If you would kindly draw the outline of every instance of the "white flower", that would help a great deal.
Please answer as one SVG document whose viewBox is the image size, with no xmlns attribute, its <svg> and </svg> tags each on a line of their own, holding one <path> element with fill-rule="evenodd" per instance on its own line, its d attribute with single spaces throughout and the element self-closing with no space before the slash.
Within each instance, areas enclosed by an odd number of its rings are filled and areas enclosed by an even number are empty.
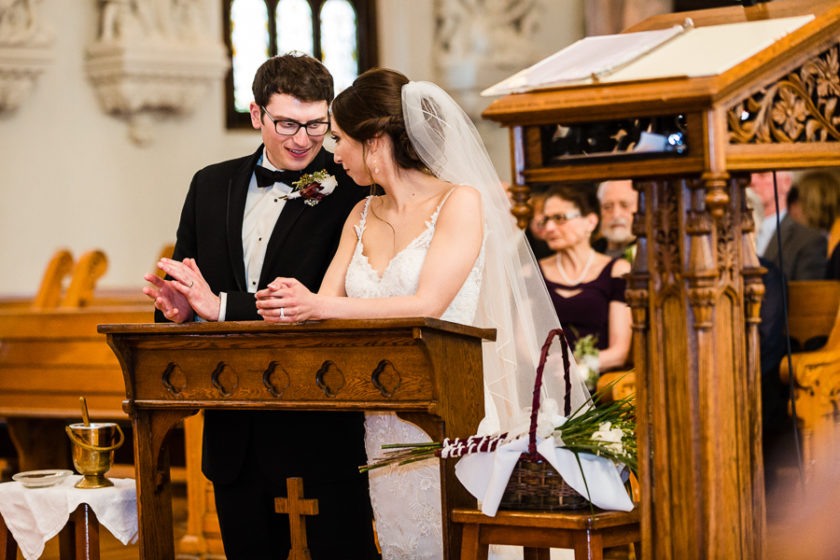
<svg viewBox="0 0 840 560">
<path fill-rule="evenodd" d="M 322 170 L 314 173 L 301 175 L 300 179 L 292 183 L 293 188 L 292 192 L 282 198 L 289 200 L 300 198 L 305 199 L 305 204 L 311 206 L 315 206 L 325 197 L 332 193 L 337 185 L 337 181 L 333 175 L 328 174 L 326 170 Z"/>
<path fill-rule="evenodd" d="M 556 428 L 562 425 L 567 419 L 559 413 L 559 404 L 553 399 L 545 398 L 542 403 L 537 418 L 537 436 L 544 439 L 550 437 Z"/>
<path fill-rule="evenodd" d="M 623 432 L 620 428 L 612 428 L 611 422 L 602 422 L 599 426 L 598 430 L 593 433 L 591 439 L 594 441 L 608 442 L 607 448 L 614 450 L 618 454 L 624 454 L 624 449 L 622 444 Z"/>
<path fill-rule="evenodd" d="M 337 185 L 337 180 L 333 175 L 329 175 L 321 181 L 321 192 L 323 195 L 327 195 L 331 194 Z"/>
</svg>

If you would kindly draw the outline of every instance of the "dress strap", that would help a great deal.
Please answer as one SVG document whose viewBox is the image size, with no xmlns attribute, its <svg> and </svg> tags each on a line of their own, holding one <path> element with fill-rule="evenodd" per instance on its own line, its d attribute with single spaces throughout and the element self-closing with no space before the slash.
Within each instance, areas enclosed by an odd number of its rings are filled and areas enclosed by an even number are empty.
<svg viewBox="0 0 840 560">
<path fill-rule="evenodd" d="M 362 212 L 359 224 L 354 226 L 358 241 L 361 241 L 362 236 L 364 232 L 366 224 L 366 220 L 368 212 L 369 206 L 374 195 L 369 195 L 366 199 Z"/>
<path fill-rule="evenodd" d="M 456 188 L 454 186 L 446 193 L 427 223 L 429 223 L 430 227 L 434 227 L 438 218 L 440 212 L 443 206 L 449 197 Z"/>
</svg>

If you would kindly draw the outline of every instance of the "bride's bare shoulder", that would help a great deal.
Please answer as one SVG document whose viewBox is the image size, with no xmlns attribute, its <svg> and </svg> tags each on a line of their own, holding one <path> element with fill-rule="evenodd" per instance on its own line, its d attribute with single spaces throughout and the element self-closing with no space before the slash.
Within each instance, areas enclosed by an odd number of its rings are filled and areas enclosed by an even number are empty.
<svg viewBox="0 0 840 560">
<path fill-rule="evenodd" d="M 457 205 L 480 206 L 481 202 L 481 194 L 477 189 L 469 185 L 456 185 L 449 188 L 453 191 L 449 197 L 449 200 L 458 200 Z"/>
</svg>

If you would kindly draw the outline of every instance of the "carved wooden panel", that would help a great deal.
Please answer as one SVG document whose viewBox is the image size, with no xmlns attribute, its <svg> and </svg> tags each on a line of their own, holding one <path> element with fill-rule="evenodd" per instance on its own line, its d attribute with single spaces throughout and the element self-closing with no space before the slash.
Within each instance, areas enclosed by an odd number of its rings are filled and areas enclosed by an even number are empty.
<svg viewBox="0 0 840 560">
<path fill-rule="evenodd" d="M 835 44 L 788 75 L 732 106 L 728 112 L 729 137 L 731 144 L 789 143 L 800 142 L 840 142 L 840 115 L 837 110 L 838 97 L 840 97 L 840 46 Z"/>
</svg>

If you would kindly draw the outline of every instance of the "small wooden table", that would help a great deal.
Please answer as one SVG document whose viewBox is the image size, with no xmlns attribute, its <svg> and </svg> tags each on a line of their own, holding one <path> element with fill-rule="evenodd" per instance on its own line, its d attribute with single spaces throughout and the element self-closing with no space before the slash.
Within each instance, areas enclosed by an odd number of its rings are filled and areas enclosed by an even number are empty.
<svg viewBox="0 0 840 560">
<path fill-rule="evenodd" d="M 453 509 L 451 516 L 452 522 L 462 526 L 462 539 L 461 560 L 487 560 L 489 544 L 525 546 L 524 560 L 548 560 L 550 548 L 574 548 L 576 560 L 590 559 L 602 560 L 604 548 L 633 543 L 636 548 L 636 557 L 641 559 L 640 544 L 640 517 L 637 509 L 631 512 L 599 512 L 592 514 L 587 510 L 556 512 L 500 511 L 494 517 L 487 517 L 478 510 L 464 509 Z"/>
</svg>

